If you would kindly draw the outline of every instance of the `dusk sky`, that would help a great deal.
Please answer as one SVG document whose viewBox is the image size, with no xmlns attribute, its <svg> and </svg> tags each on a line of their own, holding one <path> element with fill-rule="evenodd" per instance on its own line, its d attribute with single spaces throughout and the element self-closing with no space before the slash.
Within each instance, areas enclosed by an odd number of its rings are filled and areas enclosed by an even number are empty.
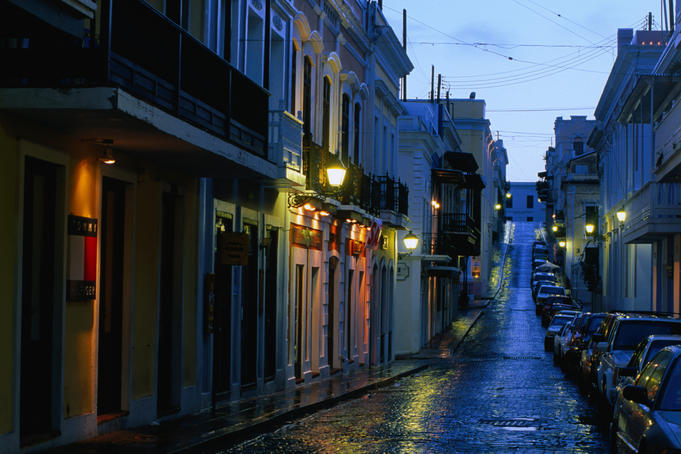
<svg viewBox="0 0 681 454">
<path fill-rule="evenodd" d="M 653 14 L 653 29 L 659 29 L 661 21 L 661 0 L 577 0 L 570 2 L 534 0 L 487 0 L 472 2 L 457 0 L 383 0 L 383 11 L 401 41 L 402 37 L 402 9 L 407 8 L 408 54 L 414 66 L 407 83 L 409 99 L 429 97 L 431 65 L 435 65 L 435 74 L 443 74 L 442 97 L 449 89 L 451 98 L 467 98 L 472 91 L 476 91 L 476 98 L 486 100 L 487 114 L 494 136 L 503 139 L 509 154 L 508 181 L 537 181 L 537 172 L 543 171 L 543 155 L 552 142 L 555 117 L 568 118 L 572 115 L 585 115 L 591 118 L 616 56 L 616 33 L 618 28 L 646 28 L 648 12 Z"/>
</svg>

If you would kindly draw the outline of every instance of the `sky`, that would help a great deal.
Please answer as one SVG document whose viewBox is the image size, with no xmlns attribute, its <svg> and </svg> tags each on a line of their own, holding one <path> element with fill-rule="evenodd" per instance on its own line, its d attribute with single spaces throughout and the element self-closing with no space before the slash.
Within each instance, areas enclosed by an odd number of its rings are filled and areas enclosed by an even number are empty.
<svg viewBox="0 0 681 454">
<path fill-rule="evenodd" d="M 476 98 L 485 100 L 491 130 L 495 138 L 503 139 L 508 155 L 507 180 L 512 182 L 537 181 L 537 173 L 544 170 L 543 157 L 547 148 L 553 144 L 554 122 L 557 117 L 568 118 L 572 115 L 585 115 L 591 120 L 616 55 L 616 34 L 618 28 L 643 29 L 647 27 L 648 12 L 653 12 L 653 29 L 659 29 L 662 22 L 661 0 L 573 0 L 569 2 L 548 0 L 383 0 L 383 11 L 401 42 L 402 38 L 402 10 L 407 9 L 407 53 L 414 66 L 407 80 L 408 98 L 428 98 L 430 93 L 431 65 L 435 65 L 435 84 L 438 73 L 442 75 L 441 97 L 449 90 L 451 98 L 468 98 L 471 92 L 476 92 Z"/>
</svg>

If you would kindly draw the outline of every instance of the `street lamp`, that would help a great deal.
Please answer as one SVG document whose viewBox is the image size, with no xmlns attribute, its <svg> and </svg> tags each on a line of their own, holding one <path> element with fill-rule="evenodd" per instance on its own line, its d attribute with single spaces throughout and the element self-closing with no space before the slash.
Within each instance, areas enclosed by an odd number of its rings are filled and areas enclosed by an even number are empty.
<svg viewBox="0 0 681 454">
<path fill-rule="evenodd" d="M 342 165 L 338 159 L 334 155 L 334 159 L 332 161 L 326 168 L 329 183 L 332 187 L 336 188 L 342 185 L 346 173 L 346 169 Z"/>
<path fill-rule="evenodd" d="M 619 222 L 624 223 L 626 219 L 626 211 L 622 210 L 616 212 L 616 216 Z"/>
<path fill-rule="evenodd" d="M 509 192 L 506 193 L 506 198 L 509 199 L 512 197 L 512 194 Z"/>
<path fill-rule="evenodd" d="M 406 249 L 408 250 L 410 254 L 417 248 L 419 240 L 419 238 L 410 231 L 409 232 L 403 239 L 404 244 Z"/>
<path fill-rule="evenodd" d="M 500 203 L 496 203 L 498 204 L 495 204 L 494 209 L 498 211 L 501 210 L 502 206 Z"/>
<path fill-rule="evenodd" d="M 564 248 L 566 247 L 566 242 L 563 240 L 562 240 L 558 242 L 559 246 L 559 247 Z"/>
<path fill-rule="evenodd" d="M 559 231 L 558 230 L 558 226 L 554 224 L 552 227 L 552 231 L 555 232 Z"/>
<path fill-rule="evenodd" d="M 585 227 L 586 233 L 590 235 L 594 233 L 595 228 L 594 224 L 588 223 L 590 224 L 586 224 Z"/>
</svg>

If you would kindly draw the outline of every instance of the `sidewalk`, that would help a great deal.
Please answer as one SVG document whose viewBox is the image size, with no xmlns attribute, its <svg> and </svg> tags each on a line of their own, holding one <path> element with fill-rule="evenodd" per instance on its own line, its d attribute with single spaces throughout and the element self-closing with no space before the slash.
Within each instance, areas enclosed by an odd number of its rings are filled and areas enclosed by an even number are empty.
<svg viewBox="0 0 681 454">
<path fill-rule="evenodd" d="M 419 354 L 409 358 L 395 360 L 387 366 L 375 367 L 363 367 L 349 374 L 338 373 L 320 381 L 267 395 L 231 402 L 226 402 L 217 408 L 215 415 L 208 410 L 156 425 L 150 425 L 112 432 L 79 442 L 52 449 L 45 452 L 64 454 L 123 453 L 167 453 L 212 451 L 230 446 L 238 442 L 275 429 L 300 417 L 334 405 L 344 400 L 361 396 L 373 389 L 389 385 L 397 379 L 426 369 L 434 359 L 450 357 L 482 313 L 482 307 L 472 307 L 461 313 L 437 348 L 424 350 Z"/>
</svg>

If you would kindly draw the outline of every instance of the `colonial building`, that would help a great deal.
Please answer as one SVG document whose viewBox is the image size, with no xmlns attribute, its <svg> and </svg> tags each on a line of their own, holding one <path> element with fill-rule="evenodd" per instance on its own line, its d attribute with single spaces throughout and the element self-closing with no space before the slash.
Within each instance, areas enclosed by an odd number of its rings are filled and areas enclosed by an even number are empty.
<svg viewBox="0 0 681 454">
<path fill-rule="evenodd" d="M 404 103 L 407 113 L 400 118 L 400 176 L 410 186 L 410 231 L 422 240 L 422 247 L 412 253 L 404 252 L 400 258 L 397 277 L 396 328 L 401 334 L 396 344 L 397 354 L 414 353 L 446 331 L 457 312 L 461 291 L 466 289 L 466 279 L 470 256 L 479 256 L 480 240 L 480 193 L 483 183 L 476 173 L 477 164 L 472 154 L 461 152 L 461 140 L 444 104 L 425 101 L 410 100 Z"/>
<path fill-rule="evenodd" d="M 515 222 L 533 222 L 540 223 L 544 221 L 546 207 L 543 199 L 540 199 L 536 190 L 536 184 L 533 182 L 511 182 L 509 191 L 505 197 L 505 215 L 507 220 Z"/>
<path fill-rule="evenodd" d="M 650 275 L 660 276 L 660 265 L 672 264 L 673 246 L 669 241 L 661 241 L 657 216 L 650 216 L 650 210 L 659 203 L 671 205 L 678 190 L 675 183 L 657 183 L 654 173 L 654 139 L 649 99 L 639 102 L 643 93 L 648 93 L 645 77 L 651 73 L 667 43 L 666 32 L 658 31 L 619 29 L 618 34 L 618 54 L 595 111 L 598 128 L 589 138 L 588 145 L 598 152 L 600 183 L 600 206 L 598 231 L 600 235 L 600 278 L 602 282 L 602 305 L 593 308 L 606 310 L 623 309 L 653 310 L 654 306 L 654 286 Z M 625 222 L 619 219 L 617 212 L 625 213 Z"/>
<path fill-rule="evenodd" d="M 4 2 L 0 8 L 2 68 L 0 72 L 0 138 L 4 213 L 3 299 L 0 308 L 4 339 L 0 352 L 0 451 L 12 452 L 58 445 L 114 430 L 179 416 L 210 406 L 311 381 L 334 372 L 391 360 L 394 356 L 394 310 L 397 230 L 407 228 L 408 188 L 397 179 L 397 116 L 404 112 L 396 97 L 398 80 L 413 68 L 376 3 L 271 0 L 184 2 L 128 0 L 84 1 L 68 2 Z M 334 188 L 325 171 L 340 162 L 347 172 L 343 185 Z"/>
</svg>

